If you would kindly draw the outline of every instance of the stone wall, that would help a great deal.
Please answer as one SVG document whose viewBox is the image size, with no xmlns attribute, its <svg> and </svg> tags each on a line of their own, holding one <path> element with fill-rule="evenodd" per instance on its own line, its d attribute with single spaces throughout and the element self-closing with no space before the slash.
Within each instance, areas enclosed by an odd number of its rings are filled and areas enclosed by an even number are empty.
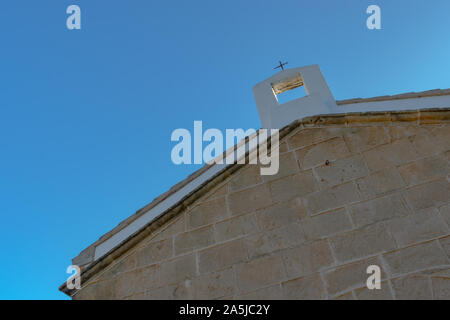
<svg viewBox="0 0 450 320">
<path fill-rule="evenodd" d="M 260 176 L 258 166 L 244 166 L 205 196 L 87 282 L 73 299 L 372 299 L 450 299 L 450 126 L 445 122 L 427 126 L 408 121 L 384 123 L 355 123 L 350 126 L 299 127 L 281 141 L 280 172 L 275 176 Z M 374 264 L 382 268 L 382 290 L 368 290 L 365 285 L 367 279 L 366 268 Z"/>
</svg>

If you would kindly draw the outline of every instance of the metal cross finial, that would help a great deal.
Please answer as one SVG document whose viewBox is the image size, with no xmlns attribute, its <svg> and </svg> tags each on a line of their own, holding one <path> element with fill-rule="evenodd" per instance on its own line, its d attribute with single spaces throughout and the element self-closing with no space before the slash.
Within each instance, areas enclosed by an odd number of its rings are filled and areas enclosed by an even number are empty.
<svg viewBox="0 0 450 320">
<path fill-rule="evenodd" d="M 281 70 L 284 70 L 284 66 L 288 64 L 288 62 L 283 63 L 280 61 L 279 60 L 279 65 L 273 69 L 276 69 L 281 68 Z"/>
</svg>

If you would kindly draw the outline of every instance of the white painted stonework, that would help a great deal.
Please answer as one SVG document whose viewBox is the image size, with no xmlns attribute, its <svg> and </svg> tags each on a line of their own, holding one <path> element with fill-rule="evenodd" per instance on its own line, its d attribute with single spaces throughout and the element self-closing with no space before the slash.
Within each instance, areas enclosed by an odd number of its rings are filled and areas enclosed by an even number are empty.
<svg viewBox="0 0 450 320">
<path fill-rule="evenodd" d="M 272 129 L 280 129 L 289 124 L 295 120 L 310 116 L 321 114 L 328 114 L 337 112 L 337 107 L 336 102 L 322 74 L 318 65 L 307 66 L 284 70 L 254 86 L 253 90 L 255 99 L 263 128 Z M 278 103 L 277 94 L 300 87 L 298 86 L 304 86 L 307 96 L 290 101 L 283 104 Z"/>
</svg>

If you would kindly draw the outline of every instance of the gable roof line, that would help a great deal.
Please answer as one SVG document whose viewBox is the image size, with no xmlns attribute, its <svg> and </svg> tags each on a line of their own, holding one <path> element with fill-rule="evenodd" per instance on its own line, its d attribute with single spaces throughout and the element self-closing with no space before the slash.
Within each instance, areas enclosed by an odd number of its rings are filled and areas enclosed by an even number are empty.
<svg viewBox="0 0 450 320">
<path fill-rule="evenodd" d="M 91 248 L 97 246 L 109 239 L 115 234 L 122 230 L 144 214 L 175 193 L 186 186 L 190 182 L 198 178 L 212 167 L 208 165 L 206 165 L 201 168 L 170 188 L 170 189 L 154 199 L 149 203 L 121 222 L 111 230 L 102 236 L 79 254 L 74 260 L 75 264 L 84 265 L 87 260 L 93 253 Z M 359 98 L 336 101 L 337 105 L 342 106 L 362 103 L 387 101 L 405 99 L 411 99 L 435 97 L 439 96 L 450 95 L 450 89 L 440 90 L 442 89 L 436 89 L 420 92 L 414 92 L 389 96 L 391 95 L 367 98 Z"/>
<path fill-rule="evenodd" d="M 167 205 L 162 209 L 166 209 L 158 215 L 151 218 L 143 225 L 100 256 L 93 260 L 82 271 L 82 278 L 83 282 L 93 277 L 96 273 L 104 268 L 141 240 L 150 234 L 156 229 L 176 215 L 194 201 L 205 194 L 216 185 L 227 178 L 243 165 L 231 164 L 229 165 L 207 165 L 195 172 L 147 205 L 107 234 L 109 238 L 104 236 L 88 248 L 94 248 L 94 254 L 98 246 L 115 235 L 140 217 L 168 199 L 191 183 L 196 182 L 193 188 L 188 188 L 189 192 L 180 194 L 171 206 Z M 450 121 L 450 108 L 433 109 L 424 109 L 408 111 L 358 112 L 352 113 L 320 115 L 297 120 L 280 130 L 280 140 L 298 127 L 310 128 L 338 125 L 350 126 L 355 125 L 366 125 L 370 123 L 382 123 L 415 122 L 419 124 L 432 124 Z M 60 291 L 72 296 L 77 290 L 69 290 L 64 282 L 60 287 Z M 236 149 L 242 143 L 235 146 Z"/>
</svg>

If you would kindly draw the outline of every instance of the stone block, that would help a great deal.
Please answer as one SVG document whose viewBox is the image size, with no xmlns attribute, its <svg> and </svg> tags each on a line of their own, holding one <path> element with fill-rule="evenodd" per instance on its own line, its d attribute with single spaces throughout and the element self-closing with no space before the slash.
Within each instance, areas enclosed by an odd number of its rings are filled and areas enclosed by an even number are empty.
<svg viewBox="0 0 450 320">
<path fill-rule="evenodd" d="M 176 284 L 188 280 L 192 280 L 196 276 L 197 272 L 197 262 L 195 254 L 192 253 L 184 256 L 178 257 L 169 261 L 161 263 L 160 267 L 159 278 L 160 285 L 165 285 Z"/>
<path fill-rule="evenodd" d="M 288 152 L 290 153 L 281 154 L 279 157 L 279 170 L 277 174 L 273 175 L 266 175 L 262 176 L 262 179 L 267 182 L 268 181 L 272 181 L 277 179 L 295 174 L 299 172 L 297 161 L 293 152 Z"/>
<path fill-rule="evenodd" d="M 223 197 L 220 198 L 201 203 L 188 212 L 187 215 L 189 223 L 189 228 L 192 229 L 207 225 L 223 220 L 229 216 L 226 203 L 226 199 Z"/>
<path fill-rule="evenodd" d="M 420 275 L 408 275 L 408 276 L 395 279 L 392 280 L 392 284 L 395 295 L 397 300 L 432 300 L 432 291 L 428 277 Z"/>
<path fill-rule="evenodd" d="M 367 272 L 367 268 L 372 265 L 376 265 L 380 267 L 381 271 L 381 278 L 385 280 L 386 275 L 381 262 L 379 258 L 375 257 L 368 259 L 344 265 L 325 272 L 324 276 L 327 286 L 327 290 L 330 295 L 335 295 L 343 293 L 356 288 L 360 288 L 366 286 L 367 279 L 370 275 Z"/>
<path fill-rule="evenodd" d="M 178 255 L 197 249 L 198 249 L 212 245 L 214 242 L 214 231 L 212 226 L 205 227 L 183 233 L 179 234 L 175 238 L 174 242 L 175 248 L 175 254 Z"/>
<path fill-rule="evenodd" d="M 363 158 L 360 155 L 352 157 L 343 159 L 339 159 L 331 162 L 327 165 L 325 164 L 321 166 L 314 169 L 317 174 L 319 178 L 320 184 L 325 187 L 331 187 L 368 175 L 368 170 L 366 164 Z"/>
<path fill-rule="evenodd" d="M 433 268 L 440 266 L 445 266 L 450 264 L 447 256 L 443 250 L 439 245 L 437 241 L 432 241 L 397 250 L 383 255 L 388 264 L 391 275 L 396 276 L 412 272 Z"/>
<path fill-rule="evenodd" d="M 367 151 L 363 153 L 369 168 L 372 171 L 378 171 L 390 167 L 396 166 L 407 163 L 413 161 L 417 158 L 417 154 L 408 139 L 404 139 L 402 140 L 397 140 L 392 143 L 379 146 L 373 149 Z"/>
<path fill-rule="evenodd" d="M 334 138 L 321 143 L 304 148 L 296 151 L 298 161 L 301 169 L 306 170 L 317 166 L 322 165 L 327 161 L 334 161 L 338 159 L 347 157 L 351 154 L 347 147 L 344 140 L 340 137 L 337 138 Z"/>
<path fill-rule="evenodd" d="M 230 194 L 228 197 L 229 205 L 232 215 L 238 215 L 253 212 L 257 210 L 268 206 L 272 204 L 271 195 L 267 184 L 261 185 Z"/>
<path fill-rule="evenodd" d="M 285 264 L 288 277 L 293 278 L 317 272 L 327 267 L 331 266 L 334 262 L 334 260 L 327 240 L 320 240 L 318 241 L 309 242 L 299 246 L 281 251 L 280 254 L 283 258 Z"/>
<path fill-rule="evenodd" d="M 450 166 L 447 160 L 442 156 L 433 156 L 433 157 L 422 159 L 406 165 L 400 167 L 399 170 L 400 173 L 405 182 L 409 185 L 413 185 L 421 183 L 426 181 L 444 177 L 450 173 Z"/>
<path fill-rule="evenodd" d="M 450 204 L 446 205 L 445 205 L 439 208 L 440 213 L 443 218 L 446 222 L 449 227 L 450 227 Z"/>
<path fill-rule="evenodd" d="M 130 271 L 136 268 L 137 264 L 136 252 L 133 252 L 120 260 L 120 261 L 113 262 L 112 266 L 105 271 L 105 272 L 101 274 L 100 279 L 103 280 L 107 280 L 112 278 L 120 274 L 125 272 Z"/>
<path fill-rule="evenodd" d="M 258 233 L 250 236 L 246 240 L 249 257 L 250 259 L 276 251 L 301 244 L 305 241 L 303 230 L 299 224 L 294 223 L 275 229 Z"/>
<path fill-rule="evenodd" d="M 273 202 L 279 202 L 289 200 L 296 197 L 302 197 L 315 191 L 319 190 L 318 184 L 311 170 L 299 174 L 290 176 L 270 182 L 270 189 L 272 196 Z"/>
<path fill-rule="evenodd" d="M 361 258 L 379 253 L 388 251 L 396 248 L 394 240 L 383 223 L 379 223 L 368 226 L 342 234 L 330 238 L 330 243 L 336 258 L 339 262 L 344 262 Z"/>
<path fill-rule="evenodd" d="M 326 298 L 326 294 L 323 283 L 319 272 L 318 273 L 287 281 L 282 283 L 283 294 L 286 300 L 313 300 L 324 299 Z"/>
<path fill-rule="evenodd" d="M 397 190 L 403 188 L 405 184 L 404 183 L 402 178 L 398 172 L 396 168 L 389 168 L 371 174 L 368 176 L 357 180 L 357 183 L 362 194 L 364 198 L 372 198 Z"/>
<path fill-rule="evenodd" d="M 441 245 L 450 260 L 450 236 L 449 236 L 439 239 L 439 241 Z"/>
<path fill-rule="evenodd" d="M 285 278 L 285 273 L 282 258 L 276 255 L 265 256 L 235 266 L 237 282 L 241 292 L 246 293 L 257 289 L 275 284 L 279 282 Z"/>
<path fill-rule="evenodd" d="M 397 243 L 400 247 L 415 243 L 421 242 L 449 234 L 450 233 L 449 229 L 436 208 L 429 208 L 429 209 L 425 209 L 417 213 L 403 217 L 394 219 L 389 222 L 390 229 Z"/>
<path fill-rule="evenodd" d="M 350 182 L 345 184 L 336 186 L 332 188 L 319 191 L 310 195 L 306 197 L 306 202 L 308 210 L 313 214 L 318 214 L 316 213 L 327 211 L 341 207 L 346 204 L 349 204 L 360 200 L 360 196 L 354 183 Z"/>
<path fill-rule="evenodd" d="M 297 222 L 307 216 L 306 208 L 300 198 L 295 198 L 288 201 L 281 202 L 256 212 L 256 217 L 258 225 L 261 230 L 268 230 L 279 227 L 289 224 Z"/>
<path fill-rule="evenodd" d="M 373 126 L 369 127 L 357 127 L 345 128 L 344 133 L 344 138 L 351 152 L 355 153 L 362 152 L 375 147 L 379 145 L 385 144 L 389 142 L 389 137 L 382 126 Z"/>
<path fill-rule="evenodd" d="M 218 271 L 243 261 L 246 261 L 248 257 L 248 252 L 246 244 L 243 239 L 239 239 L 230 241 L 198 252 L 199 266 L 200 273 L 202 274 L 214 271 Z"/>
<path fill-rule="evenodd" d="M 149 235 L 143 242 L 144 243 L 151 242 L 155 242 L 170 238 L 174 235 L 181 233 L 186 231 L 186 222 L 184 214 L 182 214 L 179 216 L 174 218 L 160 228 L 160 232 L 153 234 Z"/>
<path fill-rule="evenodd" d="M 310 145 L 336 137 L 342 136 L 342 132 L 341 128 L 333 128 L 330 127 L 326 128 L 309 128 L 300 130 L 290 137 L 288 139 L 288 145 L 291 150 L 296 149 Z"/>
<path fill-rule="evenodd" d="M 173 247 L 173 239 L 166 239 L 156 242 L 152 242 L 148 244 L 144 247 L 139 249 L 136 254 L 137 258 L 137 266 L 140 267 L 150 265 L 160 261 L 168 259 L 172 257 L 174 252 Z"/>
<path fill-rule="evenodd" d="M 438 207 L 445 204 L 450 202 L 450 184 L 445 178 L 437 180 L 416 186 L 407 189 L 406 194 L 408 200 L 411 205 L 417 210 L 423 209 L 431 207 Z"/>
<path fill-rule="evenodd" d="M 238 216 L 224 221 L 218 222 L 215 226 L 215 237 L 217 242 L 221 242 L 238 237 L 248 234 L 252 234 L 259 231 L 258 230 L 255 214 L 248 214 L 246 215 Z"/>
<path fill-rule="evenodd" d="M 199 276 L 193 280 L 194 294 L 194 299 L 209 300 L 234 295 L 236 291 L 236 286 L 232 267 L 230 268 L 219 272 L 215 272 Z"/>
<path fill-rule="evenodd" d="M 263 181 L 260 172 L 260 167 L 257 165 L 246 165 L 242 169 L 234 174 L 229 182 L 231 191 L 235 191 L 246 188 L 260 183 Z"/>
<path fill-rule="evenodd" d="M 445 277 L 443 276 L 439 277 L 432 277 L 433 298 L 439 300 L 450 300 L 450 277 L 448 276 Z"/>
<path fill-rule="evenodd" d="M 339 233 L 349 230 L 352 228 L 351 222 L 346 212 L 345 207 L 340 209 L 334 210 L 324 213 L 302 220 L 301 224 L 304 230 L 307 240 L 315 240 L 323 238 Z"/>
<path fill-rule="evenodd" d="M 394 194 L 364 202 L 355 204 L 350 207 L 350 211 L 352 219 L 356 226 L 359 227 L 386 220 L 398 217 L 405 216 L 410 213 L 406 203 L 400 194 Z"/>
</svg>

